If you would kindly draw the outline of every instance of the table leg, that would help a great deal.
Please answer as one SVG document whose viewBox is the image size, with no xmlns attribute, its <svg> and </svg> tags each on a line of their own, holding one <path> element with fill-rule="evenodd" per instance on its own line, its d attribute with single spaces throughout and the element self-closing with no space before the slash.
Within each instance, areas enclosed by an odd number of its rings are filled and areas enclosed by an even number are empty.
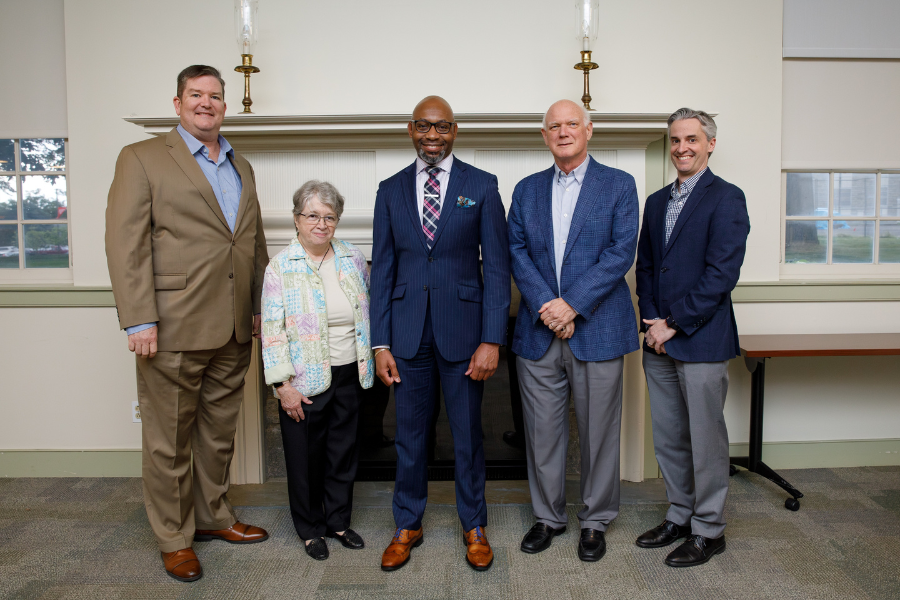
<svg viewBox="0 0 900 600">
<path fill-rule="evenodd" d="M 789 493 L 792 497 L 785 501 L 785 507 L 793 511 L 799 510 L 799 504 L 798 499 L 804 495 L 762 461 L 763 419 L 765 372 L 765 358 L 753 359 L 747 358 L 746 363 L 751 373 L 751 399 L 749 452 L 747 457 L 732 457 L 730 472 L 732 476 L 736 471 L 735 465 L 740 465 L 755 473 L 762 475 Z"/>
</svg>

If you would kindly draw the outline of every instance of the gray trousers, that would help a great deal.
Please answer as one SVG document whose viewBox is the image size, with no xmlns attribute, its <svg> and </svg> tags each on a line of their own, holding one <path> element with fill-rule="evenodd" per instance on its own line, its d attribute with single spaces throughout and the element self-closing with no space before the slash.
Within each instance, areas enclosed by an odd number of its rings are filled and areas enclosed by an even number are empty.
<svg viewBox="0 0 900 600">
<path fill-rule="evenodd" d="M 728 387 L 728 362 L 690 363 L 644 351 L 643 364 L 648 385 L 651 409 L 655 454 L 663 476 L 670 505 L 666 518 L 679 525 L 691 524 L 692 533 L 715 539 L 723 535 L 725 527 L 724 510 L 729 481 L 729 445 L 723 410 Z"/>
<path fill-rule="evenodd" d="M 534 514 L 537 521 L 558 528 L 567 525 L 565 490 L 566 466 L 569 435 L 568 402 L 570 391 L 573 395 L 580 441 L 581 465 L 581 496 L 585 507 L 578 514 L 581 527 L 606 531 L 608 524 L 618 515 L 620 491 L 620 433 L 624 358 L 620 357 L 609 361 L 587 362 L 576 359 L 567 341 L 555 338 L 543 357 L 535 361 L 517 357 L 518 375 L 522 398 L 529 484 Z"/>
</svg>

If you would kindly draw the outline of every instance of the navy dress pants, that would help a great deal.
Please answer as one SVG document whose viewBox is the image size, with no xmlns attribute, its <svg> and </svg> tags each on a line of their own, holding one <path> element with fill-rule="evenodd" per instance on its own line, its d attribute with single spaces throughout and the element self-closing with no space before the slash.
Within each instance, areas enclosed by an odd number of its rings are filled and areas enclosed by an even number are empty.
<svg viewBox="0 0 900 600">
<path fill-rule="evenodd" d="M 470 361 L 451 362 L 443 358 L 435 343 L 429 305 L 426 315 L 421 342 L 416 355 L 410 359 L 395 357 L 401 382 L 395 383 L 397 471 L 393 500 L 393 512 L 397 528 L 415 530 L 420 529 L 427 499 L 427 463 L 429 431 L 435 409 L 438 385 L 442 386 L 445 404 L 454 444 L 456 501 L 460 520 L 465 531 L 486 525 L 487 515 L 485 500 L 485 464 L 482 434 L 481 407 L 484 383 L 474 381 L 465 375 Z"/>
</svg>

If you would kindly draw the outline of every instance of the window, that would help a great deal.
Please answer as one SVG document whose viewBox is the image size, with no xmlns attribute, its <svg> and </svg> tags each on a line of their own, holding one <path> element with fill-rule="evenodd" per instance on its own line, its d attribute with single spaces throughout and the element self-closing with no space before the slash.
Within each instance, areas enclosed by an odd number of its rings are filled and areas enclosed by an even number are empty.
<svg viewBox="0 0 900 600">
<path fill-rule="evenodd" d="M 836 266 L 834 273 L 863 273 L 894 272 L 900 264 L 900 172 L 877 171 L 861 172 L 791 172 L 785 173 L 784 238 L 784 265 L 817 265 Z M 872 265 L 864 268 L 854 270 L 840 265 Z M 877 265 L 886 266 L 879 271 Z"/>
<path fill-rule="evenodd" d="M 0 274 L 11 270 L 52 269 L 69 269 L 70 265 L 68 221 L 66 139 L 0 139 Z"/>
</svg>

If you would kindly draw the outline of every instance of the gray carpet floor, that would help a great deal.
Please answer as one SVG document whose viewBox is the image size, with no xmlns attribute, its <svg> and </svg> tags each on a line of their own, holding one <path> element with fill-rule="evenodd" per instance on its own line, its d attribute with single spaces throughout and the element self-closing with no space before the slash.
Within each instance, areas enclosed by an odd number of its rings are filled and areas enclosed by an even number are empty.
<svg viewBox="0 0 900 600">
<path fill-rule="evenodd" d="M 182 598 L 422 599 L 497 598 L 554 600 L 615 598 L 620 599 L 900 599 L 900 467 L 784 471 L 784 476 L 806 494 L 799 513 L 783 509 L 784 493 L 762 478 L 744 471 L 732 478 L 727 507 L 727 551 L 701 567 L 675 570 L 662 564 L 668 549 L 643 550 L 633 544 L 634 537 L 663 520 L 665 504 L 625 504 L 607 533 L 608 555 L 597 563 L 582 563 L 576 556 L 578 506 L 569 506 L 570 529 L 541 554 L 527 555 L 518 550 L 520 539 L 533 523 L 529 505 L 490 505 L 487 532 L 496 556 L 491 570 L 478 574 L 465 565 L 461 530 L 453 505 L 429 505 L 424 522 L 425 543 L 413 553 L 410 563 L 398 572 L 384 573 L 379 569 L 380 554 L 394 531 L 389 506 L 356 506 L 352 525 L 368 542 L 364 551 L 346 550 L 330 539 L 331 559 L 320 563 L 306 557 L 285 507 L 238 507 L 239 519 L 267 528 L 271 538 L 262 544 L 239 546 L 216 542 L 194 544 L 206 575 L 192 585 L 173 581 L 165 574 L 146 519 L 139 479 L 0 479 L 0 598 L 57 599 L 147 598 L 154 600 Z"/>
</svg>

